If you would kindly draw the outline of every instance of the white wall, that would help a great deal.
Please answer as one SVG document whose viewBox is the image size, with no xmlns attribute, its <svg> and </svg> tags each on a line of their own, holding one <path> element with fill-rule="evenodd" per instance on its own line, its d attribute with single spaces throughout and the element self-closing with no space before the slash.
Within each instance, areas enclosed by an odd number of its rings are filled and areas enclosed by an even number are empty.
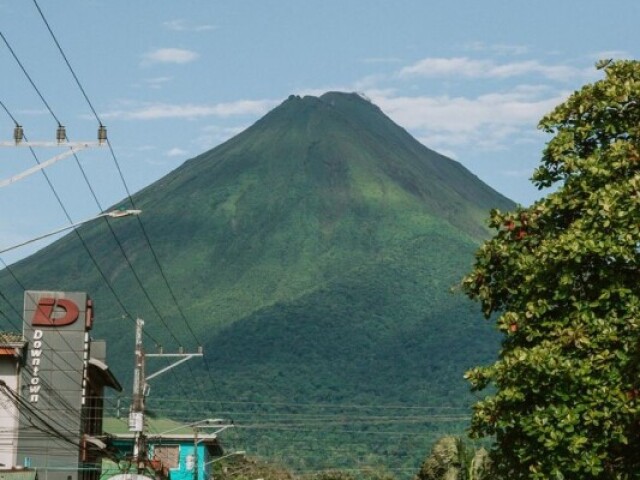
<svg viewBox="0 0 640 480">
<path fill-rule="evenodd" d="M 9 468 L 16 466 L 18 422 L 19 413 L 15 405 L 5 394 L 0 391 L 0 464 L 4 464 L 0 468 Z M 18 380 L 17 359 L 11 356 L 5 355 L 0 355 L 0 380 L 4 381 L 8 387 L 17 393 L 18 385 Z"/>
</svg>

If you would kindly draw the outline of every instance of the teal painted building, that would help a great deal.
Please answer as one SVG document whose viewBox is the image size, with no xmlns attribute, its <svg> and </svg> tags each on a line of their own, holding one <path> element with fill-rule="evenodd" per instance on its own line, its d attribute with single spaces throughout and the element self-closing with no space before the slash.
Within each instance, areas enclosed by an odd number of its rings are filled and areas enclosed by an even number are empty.
<svg viewBox="0 0 640 480">
<path fill-rule="evenodd" d="M 147 440 L 149 467 L 153 472 L 153 476 L 175 480 L 211 480 L 212 462 L 215 458 L 222 456 L 223 452 L 216 435 L 199 433 L 197 439 L 191 434 L 177 434 L 158 436 L 149 436 Z M 133 434 L 119 434 L 109 439 L 110 446 L 118 452 L 119 456 L 123 457 L 130 456 L 133 450 Z"/>
</svg>

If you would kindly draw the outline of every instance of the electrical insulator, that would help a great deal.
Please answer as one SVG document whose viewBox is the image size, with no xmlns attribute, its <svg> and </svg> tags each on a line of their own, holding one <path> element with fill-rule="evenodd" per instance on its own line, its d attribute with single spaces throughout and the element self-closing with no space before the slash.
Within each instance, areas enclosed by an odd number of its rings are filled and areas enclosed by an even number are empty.
<svg viewBox="0 0 640 480">
<path fill-rule="evenodd" d="M 100 126 L 98 130 L 98 141 L 101 145 L 107 141 L 107 131 L 105 126 L 101 125 Z"/>
<path fill-rule="evenodd" d="M 182 346 L 180 346 L 178 350 L 179 355 L 180 354 L 184 354 L 184 347 Z"/>
<path fill-rule="evenodd" d="M 16 125 L 14 129 L 14 140 L 16 144 L 17 144 L 21 143 L 24 138 L 24 136 L 23 127 L 19 125 Z"/>
<path fill-rule="evenodd" d="M 60 125 L 59 125 L 56 132 L 56 138 L 58 143 L 62 143 L 66 141 L 66 131 L 64 126 Z"/>
<path fill-rule="evenodd" d="M 198 354 L 203 354 L 203 348 L 202 346 L 198 346 L 197 351 Z"/>
</svg>

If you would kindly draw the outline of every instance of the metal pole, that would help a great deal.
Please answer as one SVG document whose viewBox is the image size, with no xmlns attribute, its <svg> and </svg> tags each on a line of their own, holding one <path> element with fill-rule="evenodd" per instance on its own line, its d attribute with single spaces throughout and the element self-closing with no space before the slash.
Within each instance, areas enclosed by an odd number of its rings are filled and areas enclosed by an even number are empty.
<svg viewBox="0 0 640 480">
<path fill-rule="evenodd" d="M 94 220 L 104 217 L 117 218 L 135 215 L 139 215 L 142 210 L 114 210 L 99 214 L 94 216 L 71 224 L 33 238 L 12 246 L 0 249 L 0 254 L 8 252 L 18 248 L 35 242 L 57 234 L 74 228 Z"/>
<path fill-rule="evenodd" d="M 194 480 L 198 480 L 198 471 L 199 467 L 198 462 L 198 427 L 194 427 Z"/>
<path fill-rule="evenodd" d="M 137 465 L 137 470 L 140 474 L 144 473 L 146 456 L 146 445 L 144 433 L 144 412 L 145 358 L 143 344 L 143 329 L 144 321 L 141 319 L 136 319 L 135 364 L 133 386 L 133 398 L 132 407 L 129 424 L 129 429 L 134 431 L 134 448 L 133 455 Z"/>
</svg>

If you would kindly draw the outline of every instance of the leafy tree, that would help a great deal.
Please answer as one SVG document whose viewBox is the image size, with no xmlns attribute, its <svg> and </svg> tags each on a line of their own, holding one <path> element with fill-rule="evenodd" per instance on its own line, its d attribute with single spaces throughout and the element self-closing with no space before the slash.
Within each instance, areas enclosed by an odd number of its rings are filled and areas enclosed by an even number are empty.
<svg viewBox="0 0 640 480">
<path fill-rule="evenodd" d="M 479 301 L 487 318 L 494 314 L 504 337 L 498 360 L 492 366 L 475 368 L 465 374 L 476 391 L 491 386 L 489 395 L 475 405 L 471 428 L 472 436 L 495 436 L 496 443 L 491 455 L 495 472 L 505 479 L 619 479 L 640 478 L 640 369 L 640 63 L 636 61 L 606 61 L 598 63 L 606 78 L 585 86 L 539 122 L 542 130 L 553 135 L 543 153 L 541 166 L 534 172 L 533 181 L 539 188 L 555 186 L 556 190 L 530 206 L 510 213 L 492 212 L 491 225 L 498 232 L 478 250 L 473 270 L 462 282 L 467 295 Z"/>
<path fill-rule="evenodd" d="M 415 480 L 456 480 L 460 478 L 460 473 L 463 469 L 464 460 L 460 442 L 454 437 L 448 436 L 439 439 L 433 446 L 430 454 L 423 463 Z"/>
<path fill-rule="evenodd" d="M 434 445 L 431 452 L 422 465 L 414 480 L 479 480 L 488 479 L 485 475 L 488 470 L 489 462 L 486 450 L 482 448 L 475 450 L 464 443 L 459 437 L 446 436 L 439 439 Z"/>
<path fill-rule="evenodd" d="M 252 457 L 246 457 L 233 457 L 213 464 L 213 473 L 212 478 L 222 480 L 254 480 L 260 478 L 264 480 L 293 480 L 295 477 L 289 470 L 273 462 L 268 462 Z"/>
</svg>

